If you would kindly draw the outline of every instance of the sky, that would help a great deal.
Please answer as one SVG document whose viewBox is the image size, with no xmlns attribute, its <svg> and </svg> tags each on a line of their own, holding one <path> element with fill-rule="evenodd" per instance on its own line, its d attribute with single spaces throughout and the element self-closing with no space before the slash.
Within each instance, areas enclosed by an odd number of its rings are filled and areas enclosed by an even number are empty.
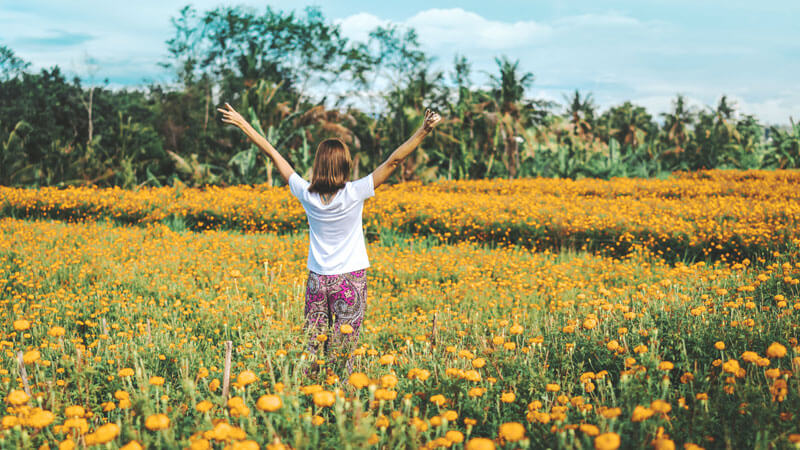
<svg viewBox="0 0 800 450">
<path fill-rule="evenodd" d="M 145 0 L 130 2 L 84 0 L 0 0 L 0 43 L 9 47 L 36 71 L 56 65 L 69 74 L 80 76 L 85 83 L 98 83 L 107 78 L 111 87 L 142 86 L 151 81 L 170 83 L 173 75 L 157 64 L 168 59 L 166 40 L 174 34 L 170 20 L 188 3 L 201 12 L 225 5 L 249 5 L 259 12 L 269 5 L 283 11 L 317 5 L 326 17 L 340 25 L 345 37 L 362 40 L 373 27 L 389 23 L 416 28 L 423 51 L 436 58 L 435 67 L 449 73 L 456 53 L 467 57 L 473 65 L 473 82 L 482 85 L 497 68 L 494 57 L 504 55 L 519 61 L 520 68 L 536 77 L 528 96 L 561 102 L 576 89 L 591 94 L 601 109 L 630 100 L 656 114 L 669 110 L 677 93 L 685 95 L 696 108 L 714 106 L 722 94 L 733 100 L 741 113 L 756 115 L 765 124 L 783 124 L 800 119 L 800 28 L 795 20 L 800 16 L 800 0 L 723 1 L 713 0 L 577 0 L 433 1 L 405 0 L 401 2 L 348 1 L 245 1 L 233 2 L 202 0 L 187 2 Z"/>
</svg>

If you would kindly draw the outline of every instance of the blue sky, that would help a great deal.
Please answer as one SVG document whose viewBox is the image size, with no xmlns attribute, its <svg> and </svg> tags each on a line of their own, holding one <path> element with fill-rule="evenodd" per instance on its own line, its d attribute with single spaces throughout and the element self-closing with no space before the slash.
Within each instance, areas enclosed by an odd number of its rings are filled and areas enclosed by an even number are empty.
<svg viewBox="0 0 800 450">
<path fill-rule="evenodd" d="M 482 83 L 495 68 L 494 57 L 503 54 L 520 60 L 520 66 L 537 77 L 529 96 L 563 102 L 563 96 L 575 89 L 591 92 L 602 109 L 629 99 L 656 113 L 669 109 L 676 93 L 683 93 L 697 106 L 713 105 L 723 93 L 735 100 L 741 112 L 755 114 L 766 123 L 788 123 L 789 116 L 800 119 L 800 28 L 796 21 L 800 14 L 800 3 L 796 0 L 728 1 L 706 0 L 549 1 L 537 0 L 435 2 L 411 0 L 401 2 L 327 1 L 227 2 L 201 0 L 190 2 L 201 11 L 228 4 L 250 5 L 260 11 L 267 4 L 280 9 L 301 8 L 306 5 L 318 5 L 326 16 L 340 24 L 346 37 L 362 39 L 371 28 L 388 22 L 417 28 L 422 46 L 443 70 L 451 70 L 454 53 L 466 55 L 473 63 L 473 82 Z M 64 71 L 81 76 L 85 81 L 109 79 L 112 86 L 137 86 L 150 79 L 169 83 L 171 77 L 156 64 L 167 57 L 165 41 L 173 35 L 170 20 L 186 2 L 143 0 L 129 3 L 87 0 L 1 0 L 0 5 L 0 43 L 10 47 L 36 70 L 58 64 Z M 92 58 L 94 65 L 86 65 L 86 57 Z"/>
</svg>

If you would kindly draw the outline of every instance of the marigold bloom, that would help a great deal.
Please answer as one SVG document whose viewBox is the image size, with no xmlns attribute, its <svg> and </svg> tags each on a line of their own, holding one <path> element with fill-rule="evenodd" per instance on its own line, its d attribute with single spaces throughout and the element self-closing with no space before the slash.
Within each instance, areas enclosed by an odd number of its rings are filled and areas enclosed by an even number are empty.
<svg viewBox="0 0 800 450">
<path fill-rule="evenodd" d="M 29 329 L 31 325 L 30 321 L 23 319 L 18 319 L 13 322 L 13 328 L 17 331 L 24 331 Z"/>
<path fill-rule="evenodd" d="M 15 406 L 19 406 L 27 403 L 30 398 L 24 391 L 20 390 L 11 390 L 6 398 L 7 402 Z"/>
<path fill-rule="evenodd" d="M 144 448 L 138 441 L 132 440 L 127 444 L 121 447 L 120 446 L 120 450 L 144 450 Z"/>
<path fill-rule="evenodd" d="M 237 379 L 237 383 L 241 386 L 246 386 L 254 382 L 258 381 L 258 378 L 255 373 L 249 370 L 246 370 L 238 374 Z"/>
<path fill-rule="evenodd" d="M 452 443 L 459 443 L 463 442 L 464 438 L 464 434 L 459 431 L 455 430 L 450 430 L 445 434 L 445 438 Z"/>
<path fill-rule="evenodd" d="M 471 438 L 467 443 L 464 450 L 493 450 L 496 448 L 494 443 L 492 440 L 485 438 Z"/>
<path fill-rule="evenodd" d="M 525 437 L 525 429 L 523 425 L 517 422 L 510 422 L 502 424 L 499 428 L 499 437 L 506 440 L 510 442 L 515 442 L 521 440 Z"/>
<path fill-rule="evenodd" d="M 501 401 L 504 403 L 512 403 L 516 400 L 516 395 L 512 392 L 509 392 L 501 394 Z"/>
<path fill-rule="evenodd" d="M 601 434 L 596 437 L 594 442 L 596 450 L 614 450 L 618 449 L 621 443 L 620 436 L 616 433 L 611 432 Z"/>
<path fill-rule="evenodd" d="M 213 407 L 213 403 L 209 401 L 205 400 L 200 402 L 195 406 L 196 410 L 202 413 L 204 413 L 208 411 Z"/>
<path fill-rule="evenodd" d="M 145 427 L 149 430 L 153 431 L 162 430 L 168 428 L 170 424 L 170 419 L 164 414 L 158 413 L 160 414 L 154 414 L 147 417 L 145 423 Z"/>
<path fill-rule="evenodd" d="M 87 445 L 96 445 L 105 444 L 115 439 L 120 434 L 120 429 L 118 425 L 114 423 L 108 423 L 101 426 L 94 432 L 85 437 Z"/>
<path fill-rule="evenodd" d="M 55 415 L 50 411 L 44 410 L 40 408 L 35 408 L 28 418 L 26 422 L 29 426 L 39 429 L 44 428 L 51 424 L 55 420 Z"/>
<path fill-rule="evenodd" d="M 268 412 L 273 412 L 278 410 L 282 408 L 283 404 L 281 397 L 274 395 L 263 395 L 257 400 L 256 407 L 260 410 Z"/>
<path fill-rule="evenodd" d="M 335 401 L 335 396 L 333 392 L 327 391 L 321 391 L 313 394 L 313 403 L 319 407 L 329 407 L 333 405 Z"/>
<path fill-rule="evenodd" d="M 359 372 L 354 372 L 349 376 L 348 382 L 357 389 L 361 389 L 369 385 L 370 380 L 366 374 Z"/>
<path fill-rule="evenodd" d="M 632 416 L 631 421 L 636 422 L 640 422 L 645 420 L 651 417 L 654 413 L 653 409 L 639 405 L 635 407 Z"/>
<path fill-rule="evenodd" d="M 766 355 L 771 358 L 782 358 L 786 355 L 787 351 L 786 347 L 777 342 L 773 342 L 766 350 Z"/>
<path fill-rule="evenodd" d="M 84 417 L 85 415 L 85 410 L 82 406 L 78 405 L 74 405 L 66 408 L 65 409 L 64 415 L 67 417 Z"/>
</svg>

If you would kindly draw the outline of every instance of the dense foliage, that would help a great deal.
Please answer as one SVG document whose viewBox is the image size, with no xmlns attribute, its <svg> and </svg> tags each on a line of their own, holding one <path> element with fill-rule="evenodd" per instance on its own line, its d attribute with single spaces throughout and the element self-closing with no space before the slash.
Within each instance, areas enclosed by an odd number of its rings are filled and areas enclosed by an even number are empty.
<svg viewBox="0 0 800 450">
<path fill-rule="evenodd" d="M 764 127 L 755 117 L 737 115 L 733 105 L 723 96 L 716 106 L 699 110 L 688 107 L 683 96 L 676 97 L 673 110 L 657 119 L 640 106 L 627 102 L 600 112 L 590 96 L 576 91 L 564 106 L 528 97 L 535 76 L 520 69 L 519 62 L 497 57 L 497 71 L 484 79 L 474 78 L 467 58 L 457 56 L 447 74 L 433 69 L 432 58 L 421 50 L 414 30 L 390 26 L 373 29 L 366 42 L 351 42 L 315 8 L 289 13 L 267 7 L 262 13 L 240 7 L 221 7 L 200 13 L 187 5 L 172 19 L 174 36 L 166 42 L 170 58 L 162 63 L 175 74 L 175 83 L 167 86 L 154 83 L 140 89 L 111 90 L 105 83 L 84 86 L 77 77 L 69 81 L 57 66 L 34 73 L 10 48 L 0 45 L 0 185 L 64 186 L 88 184 L 126 186 L 173 184 L 176 178 L 192 185 L 276 183 L 272 168 L 242 134 L 219 122 L 215 107 L 226 101 L 238 108 L 305 176 L 309 173 L 316 143 L 327 136 L 341 136 L 349 143 L 356 161 L 355 176 L 369 172 L 419 125 L 425 106 L 439 109 L 447 119 L 396 175 L 401 179 L 454 179 L 534 176 L 569 177 L 655 176 L 674 170 L 709 168 L 790 168 L 800 166 L 800 125 Z"/>
</svg>

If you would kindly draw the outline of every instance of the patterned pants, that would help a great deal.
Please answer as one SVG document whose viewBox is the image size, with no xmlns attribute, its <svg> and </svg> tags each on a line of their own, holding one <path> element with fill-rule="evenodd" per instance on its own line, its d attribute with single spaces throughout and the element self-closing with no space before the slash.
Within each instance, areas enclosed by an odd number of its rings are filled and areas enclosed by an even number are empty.
<svg viewBox="0 0 800 450">
<path fill-rule="evenodd" d="M 314 357 L 321 346 L 330 359 L 337 361 L 342 357 L 347 357 L 346 366 L 348 373 L 352 373 L 352 350 L 356 347 L 366 305 L 367 287 L 366 270 L 364 269 L 343 274 L 333 275 L 322 275 L 310 271 L 307 282 L 305 300 L 305 330 L 309 337 L 308 351 Z M 324 333 L 327 338 L 323 343 L 317 337 Z M 349 325 L 349 329 L 342 330 L 342 325 Z"/>
</svg>

